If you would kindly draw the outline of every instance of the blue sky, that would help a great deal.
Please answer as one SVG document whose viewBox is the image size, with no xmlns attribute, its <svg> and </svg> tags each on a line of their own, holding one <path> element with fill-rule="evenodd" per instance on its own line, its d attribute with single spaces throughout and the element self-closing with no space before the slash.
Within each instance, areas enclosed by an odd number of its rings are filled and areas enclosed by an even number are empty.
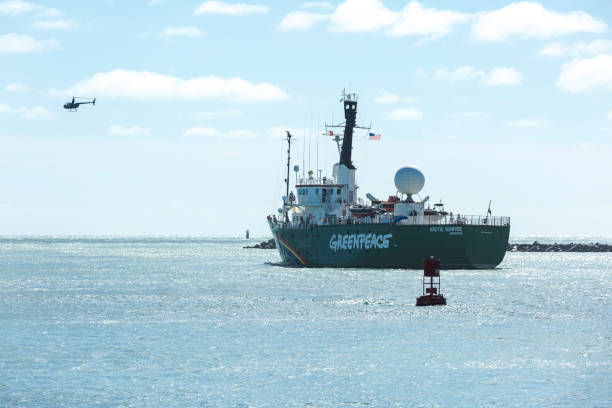
<svg viewBox="0 0 612 408">
<path fill-rule="evenodd" d="M 445 202 L 448 209 L 465 214 L 483 213 L 491 199 L 494 214 L 512 216 L 512 235 L 608 235 L 612 227 L 612 100 L 612 8 L 606 1 L 552 1 L 530 2 L 492 1 L 406 1 L 354 0 L 330 2 L 109 1 L 89 2 L 33 2 L 0 0 L 0 229 L 3 234 L 242 235 L 246 228 L 259 235 L 267 234 L 264 216 L 278 208 L 283 187 L 284 129 L 291 129 L 296 137 L 294 153 L 298 164 L 329 174 L 338 154 L 335 145 L 322 135 L 322 123 L 340 119 L 342 112 L 338 100 L 343 87 L 360 94 L 358 121 L 383 134 L 380 142 L 357 137 L 354 153 L 359 191 L 383 197 L 394 193 L 393 178 L 396 169 L 410 163 L 419 166 L 427 177 L 423 194 Z M 73 96 L 97 97 L 96 106 L 82 106 L 77 113 L 65 111 L 61 106 Z"/>
</svg>

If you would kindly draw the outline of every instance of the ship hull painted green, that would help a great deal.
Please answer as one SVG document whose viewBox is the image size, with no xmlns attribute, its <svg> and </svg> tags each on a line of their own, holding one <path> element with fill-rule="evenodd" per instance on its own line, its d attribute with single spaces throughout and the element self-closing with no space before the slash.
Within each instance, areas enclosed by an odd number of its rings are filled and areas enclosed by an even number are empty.
<svg viewBox="0 0 612 408">
<path fill-rule="evenodd" d="M 414 225 L 380 224 L 316 225 L 304 228 L 280 228 L 270 224 L 282 261 L 288 265 L 311 267 L 351 267 L 423 269 L 423 259 L 431 257 L 439 258 L 443 269 L 490 269 L 500 264 L 505 256 L 509 235 L 509 225 L 501 226 L 473 225 Z"/>
</svg>

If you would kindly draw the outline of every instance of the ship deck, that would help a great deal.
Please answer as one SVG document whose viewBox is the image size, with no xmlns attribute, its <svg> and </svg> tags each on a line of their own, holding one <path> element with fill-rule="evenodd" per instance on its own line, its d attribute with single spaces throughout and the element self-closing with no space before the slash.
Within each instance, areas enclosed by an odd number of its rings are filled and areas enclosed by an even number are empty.
<svg viewBox="0 0 612 408">
<path fill-rule="evenodd" d="M 313 220 L 306 218 L 302 221 L 280 221 L 269 217 L 270 222 L 277 228 L 286 229 L 302 229 L 316 226 L 345 225 L 367 225 L 371 224 L 376 225 L 384 224 L 407 225 L 452 226 L 472 225 L 505 227 L 510 225 L 510 217 L 502 216 L 491 216 L 462 215 L 458 216 L 453 216 L 433 217 L 429 216 L 407 217 L 395 220 L 391 217 L 380 216 L 376 218 L 366 217 L 361 218 L 355 217 L 344 217 L 340 218 L 332 217 L 327 217 L 320 220 Z"/>
</svg>

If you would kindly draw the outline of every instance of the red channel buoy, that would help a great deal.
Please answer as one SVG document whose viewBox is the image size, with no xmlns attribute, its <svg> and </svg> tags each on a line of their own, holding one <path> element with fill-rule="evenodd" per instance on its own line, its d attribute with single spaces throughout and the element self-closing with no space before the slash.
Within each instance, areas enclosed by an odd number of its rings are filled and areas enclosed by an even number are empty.
<svg viewBox="0 0 612 408">
<path fill-rule="evenodd" d="M 440 292 L 440 260 L 432 257 L 424 260 L 423 291 L 423 295 L 417 298 L 416 306 L 446 305 L 446 300 Z"/>
</svg>

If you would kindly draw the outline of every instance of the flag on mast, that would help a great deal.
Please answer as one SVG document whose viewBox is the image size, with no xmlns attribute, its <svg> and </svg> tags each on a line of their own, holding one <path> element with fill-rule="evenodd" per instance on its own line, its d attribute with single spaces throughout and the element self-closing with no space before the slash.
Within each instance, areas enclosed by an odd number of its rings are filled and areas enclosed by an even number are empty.
<svg viewBox="0 0 612 408">
<path fill-rule="evenodd" d="M 369 140 L 380 140 L 381 136 L 380 134 L 376 133 L 369 133 Z"/>
</svg>

